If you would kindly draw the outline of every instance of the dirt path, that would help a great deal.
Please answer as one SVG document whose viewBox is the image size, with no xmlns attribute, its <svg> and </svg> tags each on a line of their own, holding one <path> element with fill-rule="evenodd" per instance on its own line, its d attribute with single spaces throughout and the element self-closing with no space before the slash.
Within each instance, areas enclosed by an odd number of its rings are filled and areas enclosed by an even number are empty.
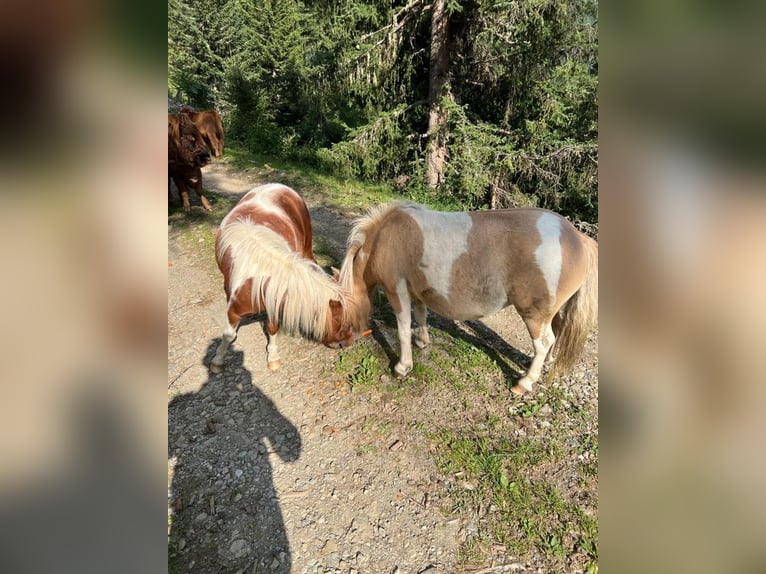
<svg viewBox="0 0 766 574">
<path fill-rule="evenodd" d="M 418 424 L 418 412 L 432 407 L 428 401 L 403 406 L 390 398 L 386 374 L 380 384 L 356 393 L 336 370 L 339 352 L 314 343 L 280 334 L 283 367 L 274 373 L 266 370 L 264 334 L 260 322 L 244 323 L 226 358 L 226 371 L 214 376 L 206 369 L 220 338 L 225 308 L 221 277 L 216 267 L 209 235 L 202 231 L 217 226 L 221 217 L 210 216 L 198 220 L 197 228 L 174 222 L 169 226 L 168 335 L 169 427 L 168 431 L 169 563 L 171 572 L 419 573 L 456 572 L 457 548 L 471 526 L 466 519 L 444 513 L 445 483 L 429 450 L 428 430 Z M 338 261 L 342 255 L 353 215 L 316 198 L 305 196 L 311 212 L 315 236 Z M 255 185 L 279 178 L 277 174 L 236 172 L 220 162 L 205 169 L 205 186 L 221 195 L 239 196 Z M 485 322 L 510 344 L 528 351 L 528 335 L 513 311 L 506 311 Z M 398 350 L 393 333 L 382 330 L 379 342 Z M 516 563 L 506 571 L 535 571 L 530 564 Z"/>
</svg>

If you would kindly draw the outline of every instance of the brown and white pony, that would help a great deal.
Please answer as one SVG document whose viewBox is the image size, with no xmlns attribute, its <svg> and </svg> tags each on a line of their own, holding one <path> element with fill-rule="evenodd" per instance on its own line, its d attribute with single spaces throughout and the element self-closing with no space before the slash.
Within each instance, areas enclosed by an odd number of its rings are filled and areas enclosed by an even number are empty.
<svg viewBox="0 0 766 574">
<path fill-rule="evenodd" d="M 397 202 L 372 209 L 356 223 L 349 237 L 348 249 L 340 275 L 340 283 L 353 294 L 357 314 L 353 327 L 358 332 L 366 326 L 370 312 L 370 291 L 378 284 L 382 286 L 396 315 L 402 356 L 394 369 L 397 376 L 405 376 L 413 367 L 411 343 L 411 303 L 418 326 L 415 332 L 415 343 L 420 349 L 430 342 L 426 324 L 427 307 L 445 317 L 456 320 L 473 320 L 490 315 L 513 304 L 524 321 L 533 340 L 534 355 L 527 373 L 511 389 L 517 394 L 525 394 L 539 380 L 545 358 L 554 350 L 554 373 L 564 373 L 573 366 L 597 317 L 598 275 L 598 244 L 577 230 L 564 218 L 551 211 L 533 208 L 453 213 L 435 212 L 415 203 Z"/>
<path fill-rule="evenodd" d="M 309 212 L 303 199 L 291 188 L 280 184 L 266 184 L 250 190 L 223 219 L 217 234 L 215 248 L 217 262 L 224 278 L 224 288 L 227 299 L 227 318 L 221 342 L 211 363 L 211 372 L 223 372 L 225 353 L 235 337 L 241 317 L 266 312 L 266 330 L 268 334 L 267 365 L 273 371 L 281 366 L 276 335 L 281 325 L 289 332 L 302 334 L 331 346 L 345 346 L 353 342 L 348 316 L 348 297 L 335 278 L 327 275 L 316 262 L 312 249 L 312 229 Z"/>
</svg>

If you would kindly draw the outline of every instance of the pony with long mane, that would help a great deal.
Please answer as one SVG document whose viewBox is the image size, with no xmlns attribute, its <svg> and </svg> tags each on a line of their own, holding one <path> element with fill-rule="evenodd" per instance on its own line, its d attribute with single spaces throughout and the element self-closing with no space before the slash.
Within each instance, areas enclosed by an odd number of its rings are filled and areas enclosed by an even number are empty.
<svg viewBox="0 0 766 574">
<path fill-rule="evenodd" d="M 426 322 L 427 308 L 452 320 L 472 320 L 490 315 L 510 305 L 514 306 L 525 323 L 533 342 L 534 354 L 527 372 L 511 389 L 516 394 L 528 393 L 539 378 L 546 358 L 553 360 L 553 374 L 562 374 L 573 367 L 597 318 L 598 282 L 598 247 L 596 242 L 579 231 L 564 218 L 551 211 L 535 208 L 450 213 L 432 211 L 421 205 L 407 202 L 396 202 L 369 210 L 367 215 L 357 220 L 348 240 L 348 248 L 340 274 L 340 282 L 353 296 L 356 307 L 353 327 L 358 333 L 367 323 L 371 312 L 370 292 L 377 284 L 382 286 L 396 315 L 401 356 L 394 369 L 397 376 L 406 376 L 413 367 L 411 340 L 411 307 L 414 303 L 415 343 L 421 349 L 430 343 Z"/>
<path fill-rule="evenodd" d="M 311 219 L 304 200 L 291 188 L 280 184 L 266 184 L 250 190 L 223 219 L 218 230 L 215 246 L 216 260 L 224 278 L 224 289 L 227 300 L 227 316 L 221 342 L 211 363 L 211 372 L 223 372 L 226 351 L 235 338 L 240 320 L 245 316 L 266 312 L 267 364 L 270 371 L 281 367 L 277 338 L 280 326 L 290 333 L 298 333 L 333 347 L 349 345 L 354 341 L 349 316 L 350 299 L 335 277 L 328 275 L 317 263 L 313 255 Z"/>
</svg>

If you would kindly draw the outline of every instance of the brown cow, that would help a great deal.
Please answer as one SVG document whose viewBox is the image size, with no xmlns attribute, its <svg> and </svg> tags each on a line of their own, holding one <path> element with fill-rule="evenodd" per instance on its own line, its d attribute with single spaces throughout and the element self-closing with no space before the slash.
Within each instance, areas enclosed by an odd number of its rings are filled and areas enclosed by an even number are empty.
<svg viewBox="0 0 766 574">
<path fill-rule="evenodd" d="M 183 201 L 184 211 L 189 212 L 190 208 L 188 187 L 193 187 L 199 197 L 203 207 L 208 211 L 212 211 L 212 207 L 204 194 L 202 183 L 201 167 L 207 165 L 211 159 L 204 141 L 199 131 L 187 114 L 168 114 L 168 160 L 169 176 L 175 183 Z"/>
<path fill-rule="evenodd" d="M 196 111 L 192 108 L 188 106 L 181 107 L 180 113 L 188 115 L 196 125 L 212 153 L 214 153 L 216 158 L 221 158 L 224 145 L 224 135 L 221 118 L 217 111 L 213 110 L 201 111 Z"/>
</svg>

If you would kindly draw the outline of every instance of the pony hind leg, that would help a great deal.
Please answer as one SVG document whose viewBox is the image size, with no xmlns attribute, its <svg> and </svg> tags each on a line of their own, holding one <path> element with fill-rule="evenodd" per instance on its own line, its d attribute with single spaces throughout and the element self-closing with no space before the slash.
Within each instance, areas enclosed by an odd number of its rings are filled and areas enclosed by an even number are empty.
<svg viewBox="0 0 766 574">
<path fill-rule="evenodd" d="M 549 352 L 553 348 L 555 341 L 555 335 L 550 320 L 544 321 L 538 319 L 524 318 L 525 322 L 533 340 L 534 354 L 531 364 L 527 372 L 510 390 L 517 395 L 522 395 L 532 390 L 533 384 L 539 380 L 542 370 L 543 364 Z"/>
<path fill-rule="evenodd" d="M 236 338 L 237 334 L 237 330 L 241 317 L 230 309 L 227 312 L 227 318 L 221 340 L 214 357 L 211 362 L 210 367 L 211 372 L 215 373 L 219 373 L 223 372 L 225 355 L 230 345 Z"/>
<path fill-rule="evenodd" d="M 414 303 L 414 318 L 418 325 L 417 329 L 415 331 L 414 343 L 421 350 L 430 344 L 430 338 L 427 327 L 427 308 L 425 304 L 419 301 Z"/>
<path fill-rule="evenodd" d="M 558 338 L 563 326 L 563 318 L 558 311 L 554 316 L 551 322 L 551 326 L 554 337 L 554 343 Z M 556 358 L 556 345 L 552 344 L 547 354 L 544 364 L 544 368 L 548 369 L 552 368 Z"/>
</svg>

